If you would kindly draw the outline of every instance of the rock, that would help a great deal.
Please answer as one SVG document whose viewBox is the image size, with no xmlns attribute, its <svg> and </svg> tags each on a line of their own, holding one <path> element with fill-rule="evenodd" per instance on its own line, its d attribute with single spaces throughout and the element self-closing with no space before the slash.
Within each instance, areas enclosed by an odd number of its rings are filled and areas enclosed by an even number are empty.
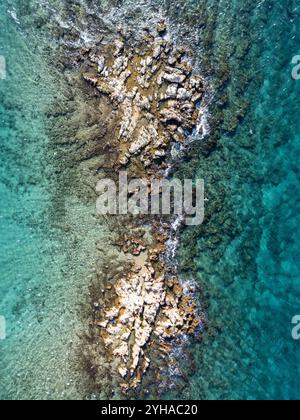
<svg viewBox="0 0 300 420">
<path fill-rule="evenodd" d="M 121 138 L 125 141 L 127 141 L 132 135 L 135 129 L 136 125 L 136 121 L 133 117 L 133 109 L 131 100 L 127 98 L 127 99 L 124 100 L 123 105 L 122 103 L 124 109 L 123 116 L 121 123 L 121 126 L 119 132 L 119 138 Z"/>
<path fill-rule="evenodd" d="M 147 373 L 146 372 L 148 369 L 150 365 L 150 359 L 146 357 L 145 358 L 144 360 L 143 373 Z"/>
<path fill-rule="evenodd" d="M 176 132 L 173 136 L 174 142 L 175 140 L 178 144 L 179 143 L 183 144 L 185 140 L 185 139 L 184 135 L 177 133 Z"/>
<path fill-rule="evenodd" d="M 174 66 L 177 62 L 177 58 L 173 56 L 172 56 L 168 58 L 168 63 L 170 66 Z"/>
<path fill-rule="evenodd" d="M 164 150 L 156 150 L 154 153 L 154 158 L 156 159 L 160 159 L 166 156 L 166 151 Z"/>
<path fill-rule="evenodd" d="M 131 155 L 136 154 L 142 149 L 146 147 L 151 141 L 151 138 L 147 129 L 143 127 L 137 140 L 131 144 L 129 151 L 129 152 Z"/>
<path fill-rule="evenodd" d="M 108 323 L 108 321 L 104 321 L 102 322 L 98 322 L 97 325 L 98 327 L 106 329 L 105 328 L 107 327 Z"/>
<path fill-rule="evenodd" d="M 167 66 L 165 68 L 165 72 L 168 73 L 179 75 L 183 75 L 183 71 L 181 69 L 176 67 L 176 68 L 171 67 Z"/>
<path fill-rule="evenodd" d="M 121 73 L 120 77 L 123 84 L 127 81 L 128 78 L 132 75 L 131 71 L 127 69 L 128 70 L 126 70 L 122 73 Z"/>
<path fill-rule="evenodd" d="M 149 111 L 151 109 L 151 105 L 149 99 L 146 97 L 145 97 L 142 96 L 138 93 L 135 98 L 134 102 L 141 110 L 145 110 Z"/>
<path fill-rule="evenodd" d="M 113 66 L 113 70 L 116 75 L 119 76 L 123 71 L 127 69 L 128 63 L 128 58 L 123 56 L 119 56 L 115 61 Z"/>
<path fill-rule="evenodd" d="M 138 76 L 137 80 L 140 86 L 144 89 L 148 89 L 150 85 L 146 80 L 145 74 L 144 76 Z"/>
<path fill-rule="evenodd" d="M 114 91 L 114 90 L 111 86 L 106 83 L 102 81 L 98 81 L 97 84 L 97 90 L 101 93 L 110 96 Z"/>
<path fill-rule="evenodd" d="M 154 59 L 158 59 L 162 51 L 162 49 L 161 45 L 156 45 L 153 51 L 153 57 Z"/>
<path fill-rule="evenodd" d="M 97 63 L 99 59 L 98 55 L 93 52 L 92 52 L 89 57 L 91 62 L 93 63 Z"/>
<path fill-rule="evenodd" d="M 124 42 L 120 40 L 116 40 L 115 43 L 115 47 L 116 47 L 114 55 L 115 55 L 116 58 L 118 56 L 123 52 L 124 48 Z"/>
<path fill-rule="evenodd" d="M 190 63 L 186 61 L 185 61 L 181 62 L 181 63 L 177 65 L 177 68 L 181 70 L 182 72 L 188 76 L 189 75 L 190 75 L 193 69 Z"/>
<path fill-rule="evenodd" d="M 159 23 L 157 27 L 157 31 L 159 35 L 163 35 L 165 34 L 167 30 L 167 26 L 165 22 L 163 21 Z"/>
<path fill-rule="evenodd" d="M 150 159 L 146 158 L 143 158 L 141 159 L 143 163 L 145 168 L 147 168 L 151 166 L 152 165 L 152 161 Z"/>
<path fill-rule="evenodd" d="M 166 93 L 166 98 L 172 98 L 172 99 L 176 98 L 178 89 L 178 85 L 176 84 L 172 84 L 168 86 Z"/>
<path fill-rule="evenodd" d="M 136 96 L 138 92 L 138 88 L 135 86 L 132 90 L 131 92 L 127 93 L 127 97 L 128 99 L 133 100 Z"/>
<path fill-rule="evenodd" d="M 96 77 L 94 74 L 86 73 L 87 74 L 83 74 L 83 76 L 84 80 L 91 84 L 91 85 L 96 86 L 98 81 L 97 75 Z"/>
<path fill-rule="evenodd" d="M 192 94 L 189 92 L 184 88 L 179 88 L 181 89 L 178 89 L 177 97 L 179 100 L 186 101 L 191 99 Z"/>
<path fill-rule="evenodd" d="M 168 123 L 172 123 L 174 122 L 180 125 L 183 121 L 183 119 L 179 113 L 174 110 L 170 109 L 163 109 L 160 113 L 163 122 Z"/>
<path fill-rule="evenodd" d="M 116 49 L 108 53 L 109 60 L 100 56 L 97 49 L 93 49 L 92 59 L 98 66 L 98 74 L 87 74 L 85 79 L 108 97 L 100 103 L 102 111 L 108 104 L 112 111 L 111 123 L 113 127 L 111 149 L 113 156 L 117 155 L 116 170 L 126 166 L 131 176 L 145 177 L 147 189 L 156 172 L 163 176 L 170 167 L 170 163 L 167 158 L 177 146 L 172 144 L 172 139 L 183 144 L 187 135 L 196 124 L 199 114 L 196 105 L 203 90 L 203 84 L 199 76 L 191 76 L 192 69 L 190 64 L 181 57 L 186 50 L 176 48 L 162 38 L 154 38 L 149 35 L 147 39 L 148 46 L 141 46 L 139 51 L 125 45 L 120 39 L 115 42 Z M 175 281 L 176 269 L 170 266 L 165 258 L 171 225 L 156 219 L 150 222 L 142 237 L 138 229 L 130 229 L 131 233 L 122 235 L 120 250 L 122 257 L 127 259 L 128 266 L 121 279 L 112 271 L 109 278 L 111 291 L 103 294 L 103 307 L 95 307 L 95 320 L 93 324 L 101 338 L 109 356 L 107 362 L 112 364 L 113 372 L 116 368 L 124 383 L 124 390 L 134 389 L 140 382 L 143 375 L 150 365 L 150 359 L 145 356 L 154 345 L 158 351 L 157 342 L 161 345 L 166 365 L 172 348 L 166 344 L 171 338 L 194 332 L 196 313 L 190 297 L 179 281 Z M 161 21 L 158 31 L 161 35 L 166 32 L 165 22 Z M 145 221 L 142 216 L 137 223 L 132 222 L 132 226 L 139 227 Z M 114 54 L 112 67 L 107 68 Z M 116 130 L 118 134 L 113 138 Z"/>
<path fill-rule="evenodd" d="M 157 82 L 156 82 L 158 86 L 161 86 L 163 82 L 163 73 L 160 73 L 157 78 Z M 156 99 L 158 95 L 157 94 L 156 92 L 155 95 Z"/>
<path fill-rule="evenodd" d="M 113 308 L 109 311 L 106 313 L 106 320 L 107 318 L 110 322 L 111 321 L 118 317 L 119 315 L 119 309 L 116 307 Z"/>
<path fill-rule="evenodd" d="M 153 75 L 154 74 L 159 70 L 160 66 L 158 63 L 157 65 L 153 65 L 151 69 L 151 74 Z"/>
<path fill-rule="evenodd" d="M 193 94 L 191 101 L 192 99 L 192 102 L 196 104 L 200 102 L 202 98 L 203 94 L 202 96 L 202 93 L 198 93 L 194 95 Z"/>
<path fill-rule="evenodd" d="M 102 73 L 105 67 L 105 61 L 104 57 L 100 56 L 102 57 L 99 57 L 98 61 L 97 65 L 98 63 L 98 72 L 101 73 Z"/>
<path fill-rule="evenodd" d="M 190 80 L 190 87 L 193 88 L 197 89 L 198 90 L 203 88 L 203 83 L 201 78 L 196 76 L 193 76 Z"/>
<path fill-rule="evenodd" d="M 122 166 L 126 166 L 128 164 L 129 160 L 126 156 L 124 156 L 119 159 L 119 164 Z"/>
<path fill-rule="evenodd" d="M 118 371 L 120 375 L 124 380 L 125 378 L 126 377 L 128 372 L 126 367 L 119 367 Z"/>
<path fill-rule="evenodd" d="M 153 58 L 149 56 L 149 58 L 148 56 L 146 60 L 146 64 L 148 67 L 152 66 L 153 60 Z"/>
<path fill-rule="evenodd" d="M 129 351 L 128 346 L 125 340 L 113 351 L 113 355 L 119 357 L 125 362 L 127 361 L 129 355 Z"/>
<path fill-rule="evenodd" d="M 167 81 L 171 83 L 180 84 L 181 84 L 185 81 L 186 77 L 187 76 L 183 74 L 181 75 L 173 73 L 172 74 L 168 73 L 163 73 L 162 78 Z"/>
</svg>

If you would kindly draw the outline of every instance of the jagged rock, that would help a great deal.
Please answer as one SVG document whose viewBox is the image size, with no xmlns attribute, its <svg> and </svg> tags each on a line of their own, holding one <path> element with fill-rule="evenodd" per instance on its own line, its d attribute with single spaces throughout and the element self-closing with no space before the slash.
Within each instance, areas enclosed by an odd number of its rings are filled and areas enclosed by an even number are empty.
<svg viewBox="0 0 300 420">
<path fill-rule="evenodd" d="M 131 71 L 127 69 L 128 70 L 125 70 L 122 74 L 121 72 L 120 78 L 122 82 L 123 85 L 132 74 L 132 72 Z"/>
<path fill-rule="evenodd" d="M 151 109 L 151 105 L 149 99 L 146 97 L 145 97 L 142 96 L 138 93 L 135 98 L 134 102 L 141 110 L 145 110 L 149 111 Z"/>
<path fill-rule="evenodd" d="M 128 164 L 129 160 L 126 156 L 124 156 L 119 159 L 119 164 L 122 166 L 126 166 Z"/>
<path fill-rule="evenodd" d="M 203 93 L 198 93 L 192 96 L 192 101 L 193 103 L 197 103 L 201 101 L 203 95 L 201 94 Z"/>
<path fill-rule="evenodd" d="M 127 98 L 127 99 L 124 100 L 123 105 L 124 106 L 123 117 L 120 126 L 119 134 L 119 138 L 121 138 L 126 141 L 131 137 L 136 127 L 136 123 L 137 123 L 136 119 L 134 117 L 134 111 L 133 109 L 131 100 Z"/>
<path fill-rule="evenodd" d="M 117 308 L 112 308 L 111 310 L 106 313 L 106 318 L 110 321 L 118 317 L 119 313 L 119 309 Z"/>
<path fill-rule="evenodd" d="M 104 321 L 102 322 L 98 322 L 97 325 L 98 327 L 106 329 L 105 328 L 107 327 L 108 323 L 108 321 Z"/>
<path fill-rule="evenodd" d="M 124 48 L 124 42 L 121 41 L 121 40 L 117 40 L 115 41 L 115 45 L 116 49 L 114 54 L 116 58 L 118 56 L 123 52 Z"/>
<path fill-rule="evenodd" d="M 168 58 L 168 65 L 173 66 L 177 63 L 177 58 L 173 56 L 172 56 Z"/>
<path fill-rule="evenodd" d="M 146 79 L 145 75 L 141 75 L 143 76 L 138 76 L 137 81 L 142 88 L 144 89 L 148 89 L 150 85 L 146 80 Z"/>
<path fill-rule="evenodd" d="M 153 57 L 154 59 L 158 59 L 162 51 L 162 46 L 160 45 L 156 45 L 153 51 Z"/>
<path fill-rule="evenodd" d="M 159 70 L 160 66 L 159 64 L 152 66 L 151 70 L 151 74 L 154 74 Z"/>
<path fill-rule="evenodd" d="M 97 89 L 99 92 L 110 96 L 114 91 L 114 89 L 108 84 L 102 81 L 97 80 Z"/>
<path fill-rule="evenodd" d="M 152 161 L 150 159 L 146 158 L 141 157 L 143 158 L 141 159 L 143 163 L 145 168 L 149 168 L 152 164 Z"/>
<path fill-rule="evenodd" d="M 135 86 L 132 90 L 131 92 L 127 93 L 127 98 L 131 100 L 135 100 L 134 99 L 136 96 L 138 92 L 138 88 Z"/>
<path fill-rule="evenodd" d="M 176 84 L 172 84 L 168 86 L 166 93 L 166 97 L 167 99 L 169 98 L 173 99 L 176 98 L 178 89 L 178 85 Z"/>
<path fill-rule="evenodd" d="M 93 74 L 85 73 L 87 74 L 83 74 L 83 76 L 84 80 L 91 84 L 91 85 L 96 86 L 98 81 L 98 78 Z"/>
<path fill-rule="evenodd" d="M 156 150 L 154 153 L 154 159 L 160 159 L 166 156 L 166 151 L 164 150 Z"/>
<path fill-rule="evenodd" d="M 119 56 L 115 61 L 113 66 L 113 70 L 116 75 L 119 76 L 122 72 L 126 70 L 128 66 L 128 58 L 123 56 Z"/>
<path fill-rule="evenodd" d="M 165 22 L 160 22 L 158 26 L 157 27 L 157 32 L 161 35 L 163 35 L 167 30 L 167 26 Z"/>
<path fill-rule="evenodd" d="M 190 80 L 190 84 L 191 88 L 194 88 L 198 90 L 203 88 L 203 83 L 201 78 L 199 77 L 193 76 Z"/>
<path fill-rule="evenodd" d="M 187 76 L 191 74 L 193 69 L 190 63 L 186 61 L 182 61 L 181 63 L 177 64 L 177 68 L 181 70 L 183 73 L 187 75 Z"/>
<path fill-rule="evenodd" d="M 119 367 L 118 371 L 120 375 L 124 380 L 125 378 L 126 377 L 128 372 L 126 368 L 127 367 Z"/>
<path fill-rule="evenodd" d="M 136 154 L 141 150 L 147 146 L 151 141 L 151 138 L 148 131 L 143 127 L 137 140 L 131 144 L 129 151 L 129 152 L 131 155 Z"/>
<path fill-rule="evenodd" d="M 101 73 L 102 73 L 105 67 L 105 61 L 104 57 L 100 56 L 102 57 L 99 57 L 97 64 L 98 64 L 98 72 Z"/>
<path fill-rule="evenodd" d="M 178 143 L 184 143 L 185 138 L 184 135 L 183 135 L 179 133 L 175 133 L 174 135 L 173 133 L 173 139 Z"/>
<path fill-rule="evenodd" d="M 139 51 L 125 45 L 123 41 L 117 40 L 112 52 L 107 45 L 105 56 L 99 56 L 97 48 L 92 52 L 90 60 L 98 66 L 98 77 L 93 74 L 83 76 L 86 80 L 97 88 L 101 93 L 109 97 L 102 101 L 109 102 L 118 121 L 115 125 L 118 138 L 114 139 L 117 146 L 118 158 L 114 163 L 118 171 L 120 166 L 127 167 L 130 173 L 145 176 L 148 185 L 156 172 L 164 174 L 164 170 L 171 168 L 167 158 L 172 151 L 172 139 L 183 143 L 186 138 L 186 131 L 195 127 L 200 112 L 196 106 L 203 91 L 203 83 L 200 77 L 192 75 L 191 65 L 182 59 L 185 49 L 176 48 L 158 36 L 154 39 L 149 35 L 147 39 L 148 45 L 141 46 Z M 193 332 L 199 322 L 191 299 L 178 281 L 169 281 L 170 276 L 176 276 L 176 270 L 168 265 L 165 257 L 171 224 L 156 223 L 151 221 L 150 226 L 153 230 L 147 243 L 146 237 L 133 237 L 129 233 L 120 246 L 128 260 L 130 268 L 123 273 L 123 278 L 114 278 L 114 282 L 109 281 L 110 289 L 104 292 L 102 307 L 95 308 L 95 317 L 94 326 L 99 328 L 104 345 L 117 368 L 127 390 L 137 386 L 150 364 L 150 360 L 146 355 L 153 343 L 159 342 L 166 355 L 170 353 L 170 347 L 165 343 L 171 338 Z M 165 32 L 164 22 L 161 22 L 160 35 Z"/>
<path fill-rule="evenodd" d="M 147 56 L 146 63 L 145 63 L 148 67 L 152 66 L 153 60 L 153 58 L 149 56 L 148 58 Z"/>
<path fill-rule="evenodd" d="M 170 109 L 164 109 L 160 111 L 161 117 L 163 118 L 162 121 L 166 123 L 171 122 L 175 122 L 179 124 L 182 124 L 183 120 L 183 118 L 179 113 L 174 110 Z"/>
<path fill-rule="evenodd" d="M 186 101 L 191 99 L 191 95 L 192 96 L 190 92 L 189 92 L 184 88 L 180 88 L 179 90 L 178 88 L 177 98 L 180 100 Z"/>
</svg>

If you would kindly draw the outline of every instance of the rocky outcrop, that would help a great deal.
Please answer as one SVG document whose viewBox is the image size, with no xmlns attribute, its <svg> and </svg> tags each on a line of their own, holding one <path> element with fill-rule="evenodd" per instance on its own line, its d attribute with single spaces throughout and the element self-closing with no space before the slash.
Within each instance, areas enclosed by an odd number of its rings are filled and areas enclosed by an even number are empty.
<svg viewBox="0 0 300 420">
<path fill-rule="evenodd" d="M 141 380 L 143 375 L 151 365 L 150 357 L 150 351 L 154 338 L 157 339 L 164 357 L 168 357 L 168 343 L 170 339 L 193 333 L 199 325 L 200 321 L 195 304 L 191 296 L 186 295 L 176 275 L 169 270 L 162 264 L 156 264 L 166 251 L 165 243 L 168 236 L 162 233 L 157 236 L 157 244 L 153 247 L 145 247 L 140 237 L 135 238 L 126 236 L 122 239 L 127 243 L 123 249 L 135 256 L 143 254 L 143 258 L 136 258 L 130 271 L 124 276 L 117 280 L 113 287 L 115 297 L 113 301 L 109 300 L 108 307 L 99 302 L 102 309 L 96 322 L 108 353 L 113 360 L 118 359 L 118 372 L 125 382 L 121 385 L 125 389 L 135 388 Z M 135 253 L 136 247 L 141 247 L 140 252 Z"/>
<path fill-rule="evenodd" d="M 166 160 L 172 141 L 182 141 L 181 129 L 185 130 L 187 134 L 192 132 L 199 122 L 199 111 L 198 106 L 203 96 L 203 83 L 200 77 L 192 74 L 192 66 L 184 56 L 188 53 L 185 49 L 176 47 L 171 43 L 160 37 L 167 29 L 163 22 L 158 28 L 157 38 L 149 39 L 145 47 L 138 53 L 129 47 L 121 40 L 116 40 L 114 49 L 108 47 L 98 54 L 92 53 L 90 57 L 91 64 L 94 68 L 94 75 L 84 73 L 84 78 L 93 85 L 96 85 L 99 92 L 108 96 L 113 104 L 117 107 L 121 121 L 118 133 L 120 144 L 118 164 L 125 167 L 130 161 L 143 162 L 145 170 L 149 173 L 157 168 L 157 160 Z M 152 135 L 151 131 L 156 130 L 156 135 Z"/>
<path fill-rule="evenodd" d="M 117 160 L 113 164 L 111 169 L 127 168 L 133 176 L 137 175 L 150 183 L 153 177 L 169 168 L 171 149 L 174 143 L 183 143 L 189 134 L 195 130 L 199 121 L 199 107 L 203 94 L 203 82 L 200 76 L 193 74 L 192 66 L 186 57 L 188 53 L 186 49 L 177 47 L 165 39 L 167 25 L 163 21 L 158 25 L 156 37 L 149 38 L 137 49 L 131 47 L 124 39 L 116 39 L 113 49 L 111 45 L 103 45 L 98 52 L 90 52 L 87 67 L 89 71 L 84 72 L 83 77 L 118 116 L 118 124 L 114 129 L 114 136 L 117 140 Z M 170 237 L 170 223 L 162 223 L 159 218 L 145 221 L 143 232 L 137 235 L 126 233 L 119 241 L 120 250 L 130 259 L 130 269 L 114 279 L 113 286 L 106 290 L 102 300 L 96 303 L 94 324 L 105 346 L 108 360 L 118 366 L 118 371 L 124 391 L 136 388 L 143 378 L 144 374 L 152 367 L 151 350 L 157 348 L 167 364 L 170 360 L 170 340 L 189 334 L 193 334 L 201 322 L 192 296 L 184 291 L 179 279 L 175 266 L 166 262 L 168 247 L 167 243 Z M 135 232 L 136 226 L 131 226 L 127 232 Z M 146 240 L 146 233 L 151 231 L 150 239 Z"/>
</svg>

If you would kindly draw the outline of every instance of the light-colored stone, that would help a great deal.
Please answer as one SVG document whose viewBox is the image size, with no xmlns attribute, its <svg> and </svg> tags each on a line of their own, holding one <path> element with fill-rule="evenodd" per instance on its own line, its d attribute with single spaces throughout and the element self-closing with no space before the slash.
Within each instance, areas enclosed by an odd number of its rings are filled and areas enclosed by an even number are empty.
<svg viewBox="0 0 300 420">
<path fill-rule="evenodd" d="M 151 138 L 149 133 L 147 129 L 143 127 L 140 132 L 140 134 L 137 140 L 131 144 L 130 149 L 129 147 L 129 152 L 131 155 L 136 154 L 144 148 L 151 142 Z"/>
<path fill-rule="evenodd" d="M 98 61 L 97 65 L 98 63 L 98 72 L 101 73 L 102 73 L 105 67 L 105 61 L 104 57 L 100 56 L 102 57 L 99 57 Z"/>
<path fill-rule="evenodd" d="M 178 88 L 177 98 L 180 100 L 186 101 L 191 99 L 192 94 L 186 89 L 184 88 L 180 88 L 179 90 Z"/>
<path fill-rule="evenodd" d="M 162 78 L 167 81 L 171 83 L 180 84 L 182 84 L 185 80 L 186 79 L 186 75 L 182 74 L 170 73 L 165 73 L 167 72 L 163 73 Z"/>
<path fill-rule="evenodd" d="M 114 54 L 116 57 L 122 53 L 124 49 L 124 42 L 120 40 L 116 40 L 115 43 L 115 52 Z"/>
<path fill-rule="evenodd" d="M 181 58 L 185 51 L 178 49 L 161 37 L 156 36 L 153 42 L 148 37 L 150 45 L 146 45 L 138 52 L 124 45 L 123 41 L 117 40 L 108 55 L 108 59 L 96 55 L 90 60 L 98 65 L 98 78 L 93 75 L 84 77 L 87 81 L 98 88 L 99 92 L 106 95 L 105 102 L 110 101 L 114 113 L 118 118 L 116 142 L 119 146 L 117 160 L 113 163 L 118 171 L 121 166 L 129 169 L 132 175 L 137 168 L 139 173 L 144 171 L 147 185 L 155 173 L 166 174 L 171 166 L 166 157 L 171 152 L 172 139 L 183 143 L 186 138 L 185 130 L 195 127 L 198 114 L 195 97 L 202 93 L 202 80 L 196 76 L 191 76 L 191 66 Z M 95 308 L 95 313 L 99 314 L 95 326 L 100 328 L 98 332 L 101 336 L 113 365 L 125 382 L 124 389 L 135 388 L 150 365 L 149 352 L 153 343 L 152 337 L 157 337 L 163 352 L 170 353 L 170 348 L 167 344 L 167 340 L 187 333 L 192 330 L 191 325 L 196 328 L 197 320 L 193 320 L 193 308 L 182 287 L 174 280 L 170 281 L 170 274 L 174 269 L 165 262 L 170 225 L 158 222 L 157 226 L 152 221 L 150 225 L 153 229 L 149 243 L 144 242 L 128 234 L 121 245 L 122 255 L 126 256 L 131 267 L 123 274 L 123 278 L 115 278 L 103 301 L 103 307 Z"/>
<path fill-rule="evenodd" d="M 172 99 L 176 98 L 178 89 L 178 85 L 176 84 L 172 84 L 168 86 L 166 93 L 166 98 L 170 98 Z"/>
</svg>

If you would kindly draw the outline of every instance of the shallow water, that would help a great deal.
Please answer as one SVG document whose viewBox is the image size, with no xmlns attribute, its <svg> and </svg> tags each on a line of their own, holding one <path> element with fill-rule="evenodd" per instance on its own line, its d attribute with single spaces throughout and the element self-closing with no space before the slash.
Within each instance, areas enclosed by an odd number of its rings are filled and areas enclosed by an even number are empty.
<svg viewBox="0 0 300 420">
<path fill-rule="evenodd" d="M 66 105 L 65 90 L 53 53 L 47 60 L 44 53 L 57 49 L 52 29 L 57 26 L 60 30 L 57 38 L 66 45 L 92 44 L 98 36 L 98 28 L 111 30 L 118 22 L 138 29 L 157 12 L 166 15 L 178 40 L 192 45 L 197 65 L 206 76 L 215 94 L 209 111 L 219 117 L 216 124 L 219 131 L 211 128 L 219 143 L 210 154 L 197 144 L 189 160 L 178 173 L 196 175 L 205 179 L 208 199 L 206 223 L 200 228 L 187 230 L 179 254 L 183 273 L 196 278 L 202 290 L 200 298 L 205 307 L 208 326 L 201 343 L 194 343 L 195 369 L 180 392 L 169 392 L 165 397 L 201 399 L 259 399 L 271 398 L 298 399 L 300 346 L 291 339 L 291 318 L 299 312 L 300 283 L 299 278 L 299 131 L 298 118 L 300 82 L 291 79 L 291 58 L 299 52 L 299 6 L 292 0 L 276 1 L 234 0 L 122 2 L 121 7 L 113 2 L 73 2 L 72 15 L 68 11 L 68 1 L 41 2 L 38 9 L 35 1 L 4 0 L 0 7 L 1 40 L 0 53 L 7 59 L 8 79 L 0 81 L 1 110 L 0 145 L 1 164 L 0 173 L 0 313 L 7 319 L 7 339 L 0 342 L 0 397 L 4 399 L 21 398 L 90 398 L 87 377 L 78 357 L 88 324 L 88 290 L 96 263 L 101 256 L 94 246 L 104 235 L 104 228 L 95 221 L 93 203 L 79 201 L 72 195 L 57 198 L 55 158 L 51 153 L 47 112 L 52 103 Z M 68 26 L 75 26 L 75 34 L 70 35 Z"/>
<path fill-rule="evenodd" d="M 95 261 L 94 248 L 89 245 L 95 241 L 95 236 L 101 239 L 101 228 L 96 226 L 92 209 L 82 203 L 59 196 L 57 215 L 53 217 L 53 197 L 56 193 L 54 166 L 52 168 L 46 115 L 51 104 L 60 94 L 63 101 L 63 89 L 57 69 L 48 66 L 43 37 L 37 39 L 34 31 L 30 37 L 25 34 L 7 12 L 7 5 L 2 3 L 0 8 L 1 24 L 1 54 L 5 56 L 7 64 L 7 79 L 0 82 L 1 146 L 0 189 L 0 241 L 1 245 L 0 264 L 0 314 L 6 317 L 7 339 L 0 342 L 0 394 L 2 399 L 13 399 L 84 398 L 85 377 L 77 360 L 81 343 L 80 338 L 87 330 L 88 318 L 85 314 L 88 301 L 88 288 Z M 68 219 L 59 220 L 59 213 L 64 211 L 63 206 L 67 209 Z"/>
</svg>

